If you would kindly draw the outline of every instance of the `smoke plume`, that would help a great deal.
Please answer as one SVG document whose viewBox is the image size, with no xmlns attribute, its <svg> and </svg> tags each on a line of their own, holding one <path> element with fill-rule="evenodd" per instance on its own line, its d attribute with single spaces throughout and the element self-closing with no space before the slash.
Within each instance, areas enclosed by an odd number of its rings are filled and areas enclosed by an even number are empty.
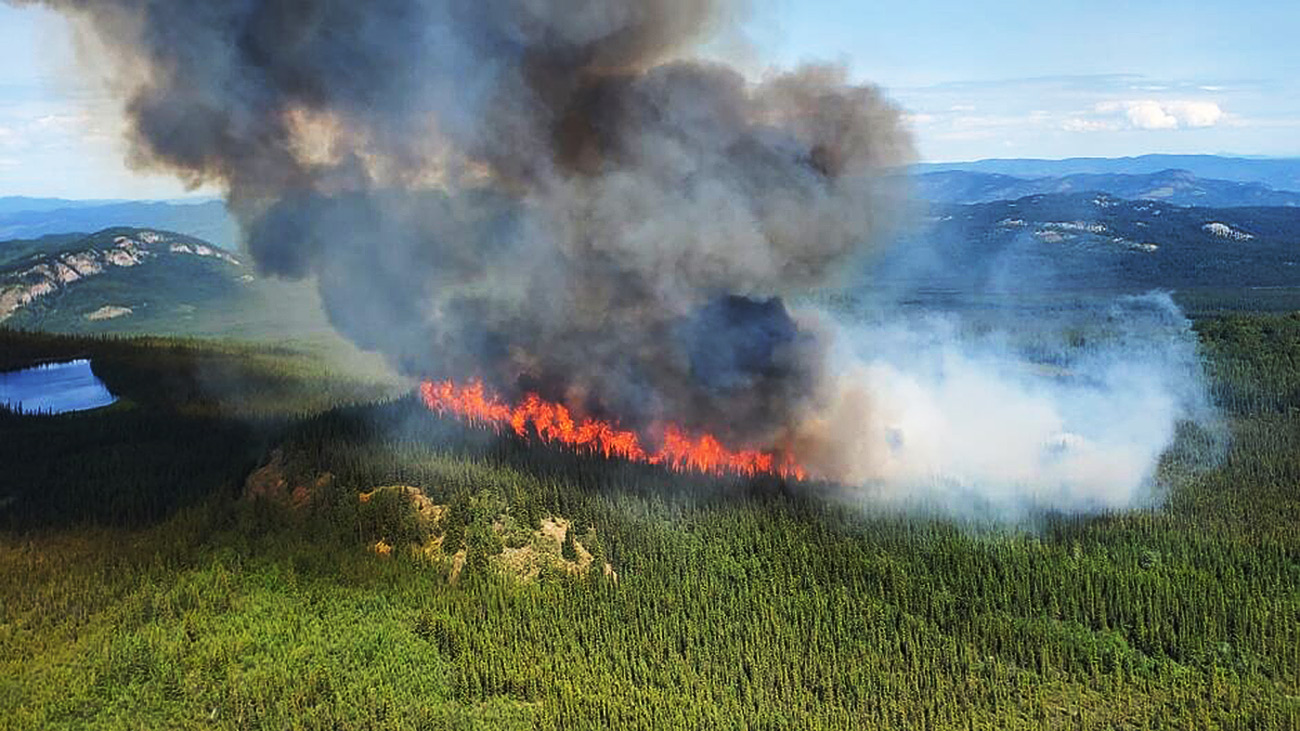
<svg viewBox="0 0 1300 731">
<path fill-rule="evenodd" d="M 839 330 L 833 364 L 823 381 L 824 405 L 800 420 L 800 456 L 839 477 L 849 498 L 856 502 L 984 519 L 1019 520 L 1045 511 L 1102 512 L 1156 504 L 1174 479 L 1210 466 L 1224 447 L 1220 422 L 1206 392 L 1201 358 L 1189 323 L 1167 293 L 1150 293 L 1026 316 L 1013 314 L 1015 328 L 994 329 L 952 312 L 899 313 Z M 1170 451 L 1181 429 L 1193 435 L 1175 457 Z"/>
<path fill-rule="evenodd" d="M 891 419 L 924 408 L 942 411 L 969 395 L 960 383 L 913 396 L 917 363 L 891 362 L 888 332 L 851 333 L 814 308 L 792 306 L 796 295 L 836 285 L 879 240 L 894 203 L 887 171 L 912 159 L 911 144 L 898 110 L 872 86 L 855 85 L 835 66 L 809 66 L 750 81 L 728 66 L 684 58 L 739 10 L 724 0 L 330 0 L 42 0 L 76 20 L 125 100 L 134 165 L 173 171 L 189 183 L 221 185 L 259 267 L 267 274 L 316 280 L 334 326 L 363 347 L 380 351 L 405 373 L 430 378 L 479 378 L 508 399 L 529 391 L 634 429 L 673 422 L 751 448 L 793 449 L 820 476 L 863 484 L 911 485 L 941 451 L 966 444 L 972 430 L 997 429 L 1007 407 L 1035 412 L 1031 386 L 997 377 L 969 385 L 989 409 L 977 419 L 943 418 L 900 436 Z M 1049 446 L 1059 457 L 1048 470 L 1016 462 L 1015 485 L 1038 476 L 1087 491 L 1069 447 Z M 1029 434 L 1006 432 L 1026 452 L 1071 439 L 1070 409 L 1062 409 Z M 978 485 L 1001 476 L 993 453 L 958 470 L 954 478 Z M 1139 481 L 1162 446 L 1178 409 L 1170 406 L 1156 441 L 1132 460 Z"/>
<path fill-rule="evenodd" d="M 871 242 L 880 217 L 877 171 L 907 159 L 910 147 L 896 111 L 874 88 L 847 84 L 840 69 L 810 66 L 752 84 L 724 65 L 672 60 L 736 10 L 726 3 L 679 0 L 406 0 L 371 4 L 344 0 L 283 0 L 180 3 L 157 0 L 50 0 L 82 22 L 116 62 L 115 83 L 124 90 L 136 163 L 175 171 L 190 182 L 220 184 L 245 231 L 247 247 L 265 273 L 291 277 L 316 276 L 333 323 L 361 345 L 383 351 L 407 373 L 435 377 L 482 377 L 507 397 L 528 390 L 639 426 L 670 420 L 766 447 L 779 437 L 812 387 L 819 345 L 798 331 L 778 296 L 827 283 Z"/>
</svg>

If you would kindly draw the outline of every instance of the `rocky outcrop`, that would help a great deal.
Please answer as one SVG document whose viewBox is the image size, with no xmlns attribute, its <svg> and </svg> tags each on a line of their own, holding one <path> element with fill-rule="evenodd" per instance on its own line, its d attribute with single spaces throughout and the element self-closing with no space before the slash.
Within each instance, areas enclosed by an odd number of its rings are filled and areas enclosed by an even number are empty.
<svg viewBox="0 0 1300 731">
<path fill-rule="evenodd" d="M 100 321 L 114 319 L 129 316 L 134 312 L 133 308 L 129 307 L 113 305 L 105 305 L 85 315 L 85 319 L 89 321 Z"/>
<path fill-rule="evenodd" d="M 1252 234 L 1236 229 L 1226 224 L 1219 222 L 1208 222 L 1202 226 L 1202 230 L 1215 237 L 1239 241 L 1247 241 L 1255 238 Z"/>
<path fill-rule="evenodd" d="M 245 481 L 244 497 L 249 500 L 265 500 L 298 509 L 309 504 L 316 492 L 329 486 L 333 480 L 333 475 L 327 472 L 318 474 L 313 477 L 295 480 L 289 473 L 283 450 L 275 449 L 266 464 L 253 471 Z"/>
<path fill-rule="evenodd" d="M 66 287 L 114 268 L 124 268 L 144 265 L 163 256 L 195 256 L 216 259 L 235 266 L 242 266 L 241 262 L 228 252 L 179 235 L 147 230 L 113 236 L 110 245 L 96 245 L 96 235 L 85 240 L 93 245 L 83 249 L 53 254 L 0 271 L 0 323 L 22 308 L 41 298 L 54 294 Z"/>
</svg>

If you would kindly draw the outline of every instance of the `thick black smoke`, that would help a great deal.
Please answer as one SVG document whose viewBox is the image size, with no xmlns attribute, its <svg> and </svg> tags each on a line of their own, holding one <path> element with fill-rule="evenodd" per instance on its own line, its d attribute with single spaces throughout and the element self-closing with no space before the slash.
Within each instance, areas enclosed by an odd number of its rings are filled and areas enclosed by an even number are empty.
<svg viewBox="0 0 1300 731">
<path fill-rule="evenodd" d="M 534 387 L 587 413 L 616 416 L 632 426 L 672 421 L 721 433 L 748 446 L 771 446 L 786 437 L 818 378 L 825 345 L 793 319 L 779 297 L 830 283 L 875 237 L 885 206 L 876 172 L 911 155 L 896 109 L 870 87 L 849 85 L 839 69 L 811 66 L 751 83 L 727 66 L 679 59 L 736 11 L 724 2 L 675 0 L 44 0 L 75 18 L 112 65 L 112 82 L 124 95 L 136 164 L 172 170 L 194 184 L 219 183 L 244 228 L 247 247 L 265 273 L 317 279 L 335 326 L 362 345 L 382 351 L 409 374 L 484 379 L 509 395 Z"/>
</svg>

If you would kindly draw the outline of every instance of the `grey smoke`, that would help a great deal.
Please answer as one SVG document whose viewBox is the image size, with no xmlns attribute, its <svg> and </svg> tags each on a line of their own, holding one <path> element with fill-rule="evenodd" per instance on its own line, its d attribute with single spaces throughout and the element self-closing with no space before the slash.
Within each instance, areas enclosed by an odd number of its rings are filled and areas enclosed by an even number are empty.
<svg viewBox="0 0 1300 731">
<path fill-rule="evenodd" d="M 256 263 L 268 274 L 316 280 L 331 320 L 342 333 L 416 377 L 482 378 L 509 397 L 532 389 L 583 412 L 639 428 L 670 422 L 717 433 L 737 446 L 790 449 L 815 473 L 849 485 L 853 497 L 891 504 L 930 502 L 952 512 L 979 501 L 1010 514 L 1029 505 L 1082 511 L 1123 507 L 1150 499 L 1155 465 L 1180 424 L 1204 410 L 1193 342 L 1163 300 L 1145 310 L 1122 304 L 1118 322 L 1162 322 L 1086 356 L 1071 356 L 1067 378 L 1042 376 L 1016 347 L 967 336 L 949 319 L 847 325 L 799 297 L 841 285 L 876 248 L 899 206 L 888 171 L 913 158 L 899 110 L 874 87 L 851 83 L 840 67 L 809 66 L 751 81 L 724 65 L 689 59 L 692 48 L 737 14 L 735 5 L 719 0 L 211 0 L 40 0 L 76 20 L 125 101 L 134 163 L 223 188 Z"/>
<path fill-rule="evenodd" d="M 245 232 L 246 246 L 265 273 L 316 278 L 333 323 L 363 346 L 383 351 L 407 374 L 464 379 L 479 375 L 510 397 L 527 388 L 638 427 L 672 421 L 761 447 L 775 446 L 811 387 L 823 345 L 780 324 L 789 318 L 777 297 L 829 283 L 872 244 L 884 215 L 879 171 L 910 159 L 910 142 L 896 110 L 875 88 L 850 84 L 836 67 L 806 67 L 752 83 L 722 64 L 675 60 L 737 11 L 731 3 L 678 0 L 409 0 L 367 4 L 346 0 L 280 0 L 185 3 L 157 0 L 48 0 L 77 19 L 114 63 L 114 83 L 124 91 L 136 163 L 174 171 L 191 182 L 220 184 Z M 777 324 L 773 329 L 725 318 L 709 347 L 739 347 L 740 352 L 700 359 L 699 323 L 735 296 L 772 306 L 744 309 Z M 742 335 L 780 333 L 756 363 Z M 701 372 L 716 360 L 732 370 L 727 375 Z"/>
</svg>

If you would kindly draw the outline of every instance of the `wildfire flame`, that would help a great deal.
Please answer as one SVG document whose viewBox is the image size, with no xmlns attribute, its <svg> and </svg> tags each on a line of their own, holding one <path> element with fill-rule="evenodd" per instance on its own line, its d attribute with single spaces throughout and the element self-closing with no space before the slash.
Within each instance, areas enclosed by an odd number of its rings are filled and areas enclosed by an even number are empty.
<svg viewBox="0 0 1300 731">
<path fill-rule="evenodd" d="M 679 471 L 695 471 L 708 474 L 775 475 L 790 479 L 803 479 L 807 475 L 791 454 L 777 454 L 755 450 L 729 450 L 709 433 L 693 437 L 674 425 L 666 425 L 661 436 L 662 447 L 655 453 L 645 451 L 636 432 L 618 429 L 608 422 L 587 417 L 577 422 L 565 406 L 547 401 L 535 394 L 528 394 L 520 404 L 512 406 L 486 391 L 482 383 L 475 381 L 464 387 L 448 381 L 423 381 L 420 395 L 428 408 L 441 414 L 451 414 L 466 421 L 500 430 L 508 427 L 521 437 L 528 438 L 533 434 L 545 442 L 556 442 L 581 451 L 663 466 Z"/>
</svg>

